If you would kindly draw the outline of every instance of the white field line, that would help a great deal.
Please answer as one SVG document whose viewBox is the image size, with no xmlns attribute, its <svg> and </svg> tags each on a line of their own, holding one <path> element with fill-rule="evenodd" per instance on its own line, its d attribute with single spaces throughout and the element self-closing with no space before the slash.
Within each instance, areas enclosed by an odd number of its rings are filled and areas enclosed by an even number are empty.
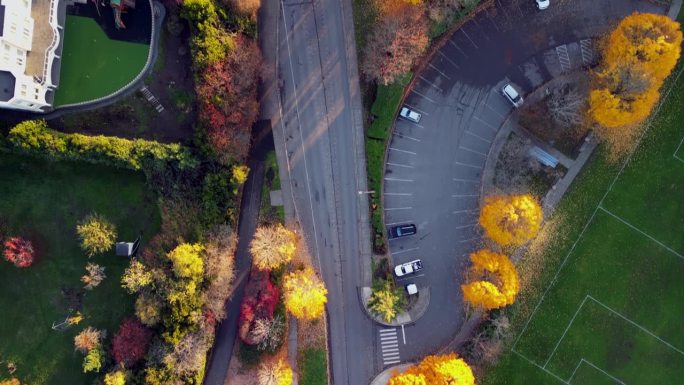
<svg viewBox="0 0 684 385">
<path fill-rule="evenodd" d="M 545 297 L 558 278 L 560 273 L 570 257 L 579 241 L 594 218 L 605 199 L 612 190 L 614 186 L 626 167 L 630 162 L 648 130 L 643 130 L 634 146 L 631 150 L 628 156 L 623 163 L 620 169 L 613 179 L 611 183 L 582 229 L 580 233 L 574 242 L 558 268 L 554 276 L 540 298 L 510 350 L 519 355 L 536 366 L 541 367 L 514 349 L 522 336 L 526 331 L 532 318 L 533 318 Z M 684 72 L 684 65 L 674 78 L 669 88 L 665 93 L 663 97 L 651 116 L 656 116 L 668 97 L 682 73 Z M 558 378 L 555 374 L 554 377 Z"/>
<path fill-rule="evenodd" d="M 682 259 L 684 259 L 684 256 L 680 254 L 663 243 L 641 230 L 629 223 L 625 220 L 613 213 L 608 210 L 602 206 L 599 206 L 601 210 L 639 233 L 648 238 L 673 254 Z"/>
<path fill-rule="evenodd" d="M 524 355 L 512 349 L 511 351 L 528 362 L 532 365 L 547 373 L 548 374 L 562 383 L 567 385 L 571 385 L 568 382 L 559 377 L 555 374 L 546 369 L 535 362 L 531 360 Z"/>
<path fill-rule="evenodd" d="M 613 380 L 623 385 L 626 385 L 626 383 L 600 368 L 595 365 L 589 361 L 582 358 L 580 362 L 580 363 L 584 362 L 585 363 L 609 377 Z"/>
<path fill-rule="evenodd" d="M 548 364 L 552 358 L 573 323 L 589 296 L 588 295 L 584 297 L 584 298 L 578 307 L 575 313 L 566 327 L 562 335 L 554 347 L 553 351 L 547 359 L 543 366 L 545 369 Z"/>
<path fill-rule="evenodd" d="M 683 137 L 675 151 L 674 150 L 673 157 L 675 158 L 682 162 L 684 162 L 684 159 L 680 158 L 677 154 L 684 143 L 684 137 Z"/>
</svg>

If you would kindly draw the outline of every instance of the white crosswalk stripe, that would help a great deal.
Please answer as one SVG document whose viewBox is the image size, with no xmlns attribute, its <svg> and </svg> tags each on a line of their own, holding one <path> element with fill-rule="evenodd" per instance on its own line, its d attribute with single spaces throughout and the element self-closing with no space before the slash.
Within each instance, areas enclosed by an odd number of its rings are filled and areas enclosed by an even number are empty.
<svg viewBox="0 0 684 385">
<path fill-rule="evenodd" d="M 583 64 L 586 66 L 593 64 L 594 58 L 594 53 L 591 39 L 584 39 L 580 41 L 581 52 Z"/>
<path fill-rule="evenodd" d="M 571 63 L 570 59 L 566 45 L 561 45 L 557 47 L 556 46 L 556 51 L 561 67 L 564 72 L 570 69 L 571 67 Z"/>
<path fill-rule="evenodd" d="M 401 362 L 399 349 L 399 345 L 397 331 L 396 327 L 391 329 L 381 329 L 379 332 L 379 338 L 381 346 L 382 357 L 383 361 L 383 366 L 387 366 L 397 364 Z"/>
</svg>

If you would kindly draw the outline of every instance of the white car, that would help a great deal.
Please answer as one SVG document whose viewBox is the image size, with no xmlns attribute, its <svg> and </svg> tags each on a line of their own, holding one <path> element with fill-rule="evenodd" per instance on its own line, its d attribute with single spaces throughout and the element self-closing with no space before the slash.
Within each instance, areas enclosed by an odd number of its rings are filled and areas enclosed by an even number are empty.
<svg viewBox="0 0 684 385">
<path fill-rule="evenodd" d="M 400 114 L 402 117 L 417 123 L 420 121 L 422 115 L 406 107 L 402 107 Z"/>
<path fill-rule="evenodd" d="M 548 8 L 550 4 L 550 0 L 535 0 L 536 2 L 537 8 L 540 10 L 544 10 Z"/>
<path fill-rule="evenodd" d="M 396 266 L 394 270 L 396 277 L 400 277 L 415 273 L 423 268 L 421 260 L 417 259 L 417 260 L 412 261 Z"/>
<path fill-rule="evenodd" d="M 520 107 L 523 103 L 523 98 L 517 90 L 509 83 L 507 83 L 502 89 L 503 94 L 516 108 Z"/>
</svg>

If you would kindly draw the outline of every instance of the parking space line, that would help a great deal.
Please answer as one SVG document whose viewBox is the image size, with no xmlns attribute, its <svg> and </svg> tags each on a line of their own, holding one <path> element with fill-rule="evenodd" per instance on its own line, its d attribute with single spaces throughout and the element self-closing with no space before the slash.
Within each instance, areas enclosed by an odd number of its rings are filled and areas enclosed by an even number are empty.
<svg viewBox="0 0 684 385">
<path fill-rule="evenodd" d="M 421 140 L 416 138 L 414 138 L 410 136 L 399 133 L 395 131 L 394 134 L 395 135 L 401 138 L 404 138 L 418 142 L 421 142 Z"/>
<path fill-rule="evenodd" d="M 461 146 L 458 148 L 478 155 L 482 156 L 486 158 L 487 156 L 487 154 L 477 151 L 467 148 L 463 146 Z"/>
<path fill-rule="evenodd" d="M 387 162 L 387 165 L 395 166 L 400 167 L 409 168 L 413 169 L 414 167 L 414 166 L 398 164 L 395 163 Z"/>
<path fill-rule="evenodd" d="M 384 208 L 385 211 L 389 211 L 402 210 L 409 210 L 413 208 L 411 207 L 400 207 L 396 208 Z"/>
<path fill-rule="evenodd" d="M 451 80 L 451 78 L 446 74 L 430 63 L 427 65 L 429 66 L 435 70 L 443 76 L 449 80 Z"/>
<path fill-rule="evenodd" d="M 480 182 L 480 180 L 474 179 L 469 179 L 451 178 L 454 180 L 452 181 L 461 182 L 478 183 Z"/>
<path fill-rule="evenodd" d="M 424 277 L 425 275 L 426 274 L 422 274 L 416 275 L 415 274 L 408 277 L 403 278 L 399 278 L 395 279 L 398 281 L 402 281 L 415 278 Z"/>
<path fill-rule="evenodd" d="M 441 92 L 443 92 L 443 89 L 434 84 L 425 78 L 421 75 L 417 76 L 422 80 L 424 81 L 434 88 Z"/>
<path fill-rule="evenodd" d="M 402 250 L 395 252 L 391 252 L 391 250 L 390 249 L 390 254 L 392 255 L 405 253 L 408 252 L 415 251 L 419 249 L 417 246 L 416 248 L 414 248 Z M 390 238 L 390 240 L 395 239 L 399 239 L 397 238 Z"/>
<path fill-rule="evenodd" d="M 412 179 L 401 179 L 397 178 L 385 177 L 384 180 L 390 181 L 407 182 L 414 182 L 414 180 Z"/>
<path fill-rule="evenodd" d="M 451 212 L 454 214 L 465 213 L 469 213 L 476 212 L 479 210 L 473 209 L 469 210 L 459 210 Z"/>
<path fill-rule="evenodd" d="M 407 153 L 412 155 L 416 155 L 416 153 L 414 152 L 409 151 L 405 150 L 398 149 L 391 147 L 388 149 L 400 152 Z"/>
<path fill-rule="evenodd" d="M 451 197 L 457 198 L 466 197 L 479 197 L 479 194 L 452 194 Z"/>
<path fill-rule="evenodd" d="M 495 109 L 489 105 L 490 104 L 485 103 L 486 107 L 487 107 L 492 111 L 501 117 L 505 119 L 505 116 L 503 115 Z"/>
<path fill-rule="evenodd" d="M 457 69 L 460 69 L 460 66 L 459 66 L 449 58 L 445 54 L 440 51 L 437 51 L 439 55 L 440 55 L 447 61 L 451 64 Z"/>
<path fill-rule="evenodd" d="M 449 38 L 449 43 L 453 45 L 465 58 L 469 58 L 469 56 L 457 45 L 451 40 Z"/>
<path fill-rule="evenodd" d="M 478 223 L 475 223 L 467 225 L 459 226 L 454 227 L 454 229 L 460 229 L 473 227 L 477 225 L 478 225 Z"/>
<path fill-rule="evenodd" d="M 498 127 L 493 126 L 491 123 L 487 122 L 484 120 L 475 115 L 474 114 L 473 118 L 483 123 L 487 126 L 491 128 L 496 132 L 498 131 Z"/>
<path fill-rule="evenodd" d="M 480 170 L 482 170 L 483 167 L 481 166 L 477 166 L 460 162 L 456 161 L 454 163 L 458 165 L 460 165 L 473 168 Z"/>
<path fill-rule="evenodd" d="M 463 33 L 473 45 L 476 49 L 479 49 L 479 45 L 478 47 L 466 32 L 465 32 L 464 28 L 460 28 L 460 31 L 463 32 Z"/>
<path fill-rule="evenodd" d="M 466 130 L 464 132 L 471 135 L 487 143 L 487 144 L 491 144 L 491 140 L 488 140 L 483 137 L 476 134 L 470 131 Z"/>
<path fill-rule="evenodd" d="M 413 89 L 410 91 L 420 96 L 433 103 L 437 103 L 435 101 L 424 95 L 414 89 Z"/>
<path fill-rule="evenodd" d="M 414 194 L 410 193 L 390 193 L 386 192 L 382 195 L 395 196 L 411 196 Z"/>
<path fill-rule="evenodd" d="M 480 236 L 476 236 L 478 237 L 475 237 L 459 241 L 459 243 L 464 243 L 469 242 L 474 240 L 478 240 L 482 238 Z"/>
<path fill-rule="evenodd" d="M 487 18 L 497 31 L 497 32 L 501 32 L 501 31 L 498 26 L 494 21 L 489 15 L 489 13 L 487 13 Z"/>
</svg>

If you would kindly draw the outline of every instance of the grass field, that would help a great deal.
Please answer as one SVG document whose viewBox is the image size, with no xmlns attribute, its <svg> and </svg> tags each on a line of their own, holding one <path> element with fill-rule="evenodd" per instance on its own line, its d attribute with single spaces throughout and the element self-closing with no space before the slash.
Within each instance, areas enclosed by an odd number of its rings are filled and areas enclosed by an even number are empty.
<svg viewBox="0 0 684 385">
<path fill-rule="evenodd" d="M 138 75 L 145 65 L 150 47 L 148 45 L 111 40 L 107 37 L 95 21 L 91 18 L 69 15 L 66 20 L 64 45 L 60 77 L 60 83 L 55 95 L 54 105 L 57 106 L 86 101 L 109 95 L 128 83 Z"/>
<path fill-rule="evenodd" d="M 328 385 L 327 374 L 326 354 L 325 350 L 321 349 L 308 348 L 302 352 L 300 359 L 299 366 L 300 371 L 299 378 L 299 383 L 302 385 Z"/>
<path fill-rule="evenodd" d="M 94 375 L 83 375 L 81 367 L 83 355 L 74 351 L 73 340 L 76 333 L 89 326 L 107 330 L 110 338 L 115 332 L 119 322 L 124 316 L 132 314 L 133 298 L 120 287 L 120 278 L 128 259 L 114 256 L 113 252 L 88 259 L 79 248 L 75 231 L 76 222 L 92 211 L 101 213 L 117 225 L 119 240 L 132 240 L 142 229 L 148 240 L 157 230 L 159 223 L 155 197 L 148 190 L 141 174 L 104 167 L 62 162 L 56 163 L 0 153 L 0 218 L 9 225 L 10 235 L 22 235 L 32 240 L 37 251 L 35 265 L 20 270 L 4 260 L 0 260 L 0 308 L 3 312 L 0 327 L 0 380 L 7 378 L 6 362 L 13 361 L 18 368 L 14 375 L 24 383 L 35 385 L 84 385 L 92 383 Z M 85 272 L 84 267 L 89 260 L 104 266 L 107 277 L 101 285 L 83 295 L 81 309 L 84 319 L 80 324 L 63 331 L 52 331 L 53 322 L 63 321 L 71 305 L 62 294 L 63 289 L 82 289 L 80 278 Z"/>
<path fill-rule="evenodd" d="M 670 81 L 666 87 L 673 87 L 636 152 L 624 169 L 605 161 L 603 154 L 599 154 L 577 180 L 555 215 L 565 236 L 550 246 L 544 254 L 546 268 L 535 286 L 528 289 L 513 310 L 514 341 L 497 365 L 488 369 L 484 384 L 597 384 L 681 384 L 684 377 L 684 331 L 681 327 L 684 315 L 684 163 L 676 155 L 684 134 L 681 123 L 684 119 L 684 75 Z M 524 259 L 520 268 L 526 269 Z"/>
</svg>

